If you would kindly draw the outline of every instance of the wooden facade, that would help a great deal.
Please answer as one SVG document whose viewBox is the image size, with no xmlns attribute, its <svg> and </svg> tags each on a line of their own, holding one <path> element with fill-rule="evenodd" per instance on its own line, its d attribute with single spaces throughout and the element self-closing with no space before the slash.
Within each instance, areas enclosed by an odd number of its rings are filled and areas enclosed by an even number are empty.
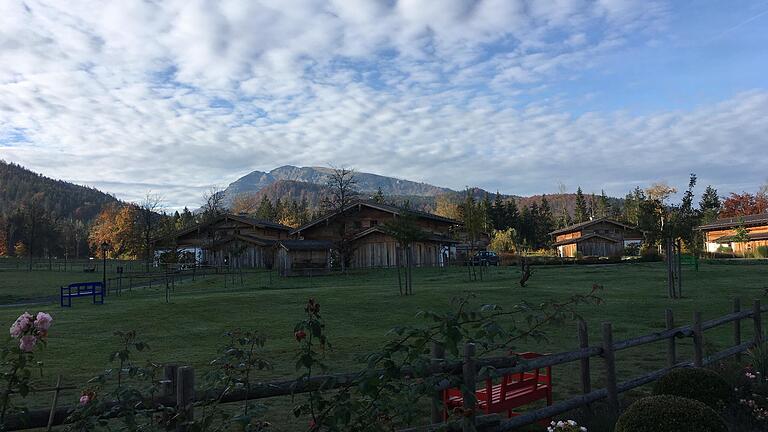
<svg viewBox="0 0 768 432">
<path fill-rule="evenodd" d="M 277 241 L 288 239 L 291 228 L 283 225 L 267 221 L 250 218 L 242 215 L 224 214 L 208 222 L 199 224 L 178 232 L 171 236 L 155 241 L 155 250 L 176 250 L 193 251 L 199 263 L 204 265 L 227 266 L 235 268 L 271 268 L 274 263 L 274 248 Z"/>
<path fill-rule="evenodd" d="M 276 266 L 280 275 L 284 276 L 321 274 L 330 270 L 331 264 L 331 256 L 333 247 L 333 243 L 329 241 L 295 240 L 282 240 L 277 243 L 275 256 Z"/>
<path fill-rule="evenodd" d="M 588 256 L 607 257 L 621 256 L 628 244 L 642 241 L 642 233 L 635 228 L 607 218 L 601 218 L 573 225 L 550 233 L 552 237 L 559 256 L 564 257 Z"/>
<path fill-rule="evenodd" d="M 321 218 L 295 230 L 292 234 L 298 239 L 332 241 L 338 249 L 342 244 L 348 251 L 348 265 L 353 268 L 393 267 L 405 261 L 405 253 L 396 240 L 385 232 L 381 227 L 386 223 L 398 217 L 404 210 L 395 206 L 365 201 L 361 201 L 349 206 L 342 212 Z M 416 224 L 428 235 L 426 239 L 411 245 L 413 266 L 437 266 L 446 265 L 449 246 L 456 243 L 450 236 L 452 228 L 458 226 L 460 222 L 423 212 L 409 211 L 415 216 Z"/>
<path fill-rule="evenodd" d="M 746 255 L 754 252 L 759 246 L 768 246 L 768 214 L 760 214 L 740 217 L 721 219 L 709 224 L 698 227 L 703 234 L 707 252 L 716 252 L 723 246 L 730 248 L 735 255 Z M 737 228 L 742 227 L 747 231 L 749 237 L 749 241 L 736 241 Z"/>
</svg>

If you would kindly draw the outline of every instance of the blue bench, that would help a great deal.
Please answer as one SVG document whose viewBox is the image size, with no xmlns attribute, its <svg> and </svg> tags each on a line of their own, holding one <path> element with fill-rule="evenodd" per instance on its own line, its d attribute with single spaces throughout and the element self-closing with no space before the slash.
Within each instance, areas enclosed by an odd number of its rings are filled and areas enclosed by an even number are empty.
<svg viewBox="0 0 768 432">
<path fill-rule="evenodd" d="M 91 296 L 93 300 L 93 304 L 104 304 L 104 287 L 102 282 L 84 282 L 82 283 L 75 283 L 60 287 L 60 303 L 61 307 L 71 307 L 73 297 L 82 297 Z"/>
</svg>

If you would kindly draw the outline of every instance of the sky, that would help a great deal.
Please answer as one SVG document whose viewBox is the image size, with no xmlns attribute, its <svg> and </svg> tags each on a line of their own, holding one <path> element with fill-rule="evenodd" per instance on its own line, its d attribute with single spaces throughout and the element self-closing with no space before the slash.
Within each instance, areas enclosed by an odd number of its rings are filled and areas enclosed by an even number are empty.
<svg viewBox="0 0 768 432">
<path fill-rule="evenodd" d="M 710 183 L 723 195 L 733 191 L 755 191 L 768 177 L 768 1 L 560 0 L 274 0 L 66 1 L 0 0 L 0 158 L 52 177 L 96 187 L 126 200 L 139 200 L 148 192 L 162 196 L 167 207 L 196 207 L 212 185 L 222 187 L 253 170 L 267 171 L 280 165 L 340 166 L 458 189 L 471 185 L 518 196 L 557 192 L 560 186 L 621 197 L 634 187 L 664 181 L 684 189 L 689 173 L 697 173 L 701 190 Z"/>
</svg>

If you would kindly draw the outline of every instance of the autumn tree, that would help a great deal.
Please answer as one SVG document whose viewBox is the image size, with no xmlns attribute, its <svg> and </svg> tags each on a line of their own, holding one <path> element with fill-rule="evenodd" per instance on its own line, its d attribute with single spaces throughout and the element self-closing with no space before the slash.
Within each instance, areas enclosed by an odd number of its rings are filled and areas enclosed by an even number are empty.
<svg viewBox="0 0 768 432">
<path fill-rule="evenodd" d="M 98 250 L 103 242 L 107 242 L 111 246 L 107 256 L 114 259 L 134 259 L 140 256 L 142 247 L 139 239 L 141 239 L 140 231 L 137 227 L 137 222 L 140 216 L 138 208 L 134 205 L 128 205 L 112 203 L 104 207 L 92 224 L 88 239 L 91 250 Z"/>
<path fill-rule="evenodd" d="M 447 195 L 443 194 L 436 197 L 435 211 L 434 212 L 436 215 L 451 219 L 458 220 L 461 218 L 461 213 L 458 204 Z"/>
<path fill-rule="evenodd" d="M 768 195 L 759 192 L 753 195 L 747 192 L 740 193 L 732 193 L 723 201 L 720 216 L 725 217 L 734 217 L 765 213 L 768 212 Z"/>
<path fill-rule="evenodd" d="M 372 200 L 377 203 L 381 203 L 381 204 L 385 203 L 385 197 L 381 188 L 382 187 L 378 187 L 377 192 L 372 196 Z"/>
<path fill-rule="evenodd" d="M 239 214 L 253 214 L 257 212 L 259 208 L 259 201 L 257 195 L 254 193 L 244 193 L 237 195 L 233 198 L 232 203 L 230 207 L 232 213 Z"/>
</svg>

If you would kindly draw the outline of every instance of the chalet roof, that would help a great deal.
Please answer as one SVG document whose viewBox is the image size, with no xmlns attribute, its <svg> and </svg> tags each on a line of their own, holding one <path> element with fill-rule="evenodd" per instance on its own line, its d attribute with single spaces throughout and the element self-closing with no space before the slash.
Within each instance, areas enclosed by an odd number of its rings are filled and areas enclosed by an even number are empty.
<svg viewBox="0 0 768 432">
<path fill-rule="evenodd" d="M 355 207 L 364 206 L 372 208 L 397 215 L 401 215 L 406 209 L 399 207 L 367 200 L 361 200 L 350 204 L 343 209 L 342 211 L 320 217 L 304 225 L 293 230 L 290 234 L 295 234 L 332 218 Z M 436 215 L 426 212 L 408 209 L 408 212 L 419 218 L 424 218 L 454 225 L 462 225 L 462 222 Z"/>
<path fill-rule="evenodd" d="M 768 233 L 749 233 L 749 241 L 768 240 Z M 715 243 L 728 243 L 733 242 L 737 239 L 735 235 L 727 235 L 718 238 L 713 241 Z"/>
<path fill-rule="evenodd" d="M 292 228 L 281 224 L 266 220 L 248 217 L 249 216 L 230 214 L 226 213 L 218 216 L 210 221 L 199 223 L 185 229 L 176 232 L 168 236 L 161 238 L 155 240 L 158 241 L 181 237 L 182 236 L 196 231 L 199 229 L 227 220 L 232 220 L 255 227 L 262 228 L 269 228 L 289 232 Z"/>
<path fill-rule="evenodd" d="M 577 243 L 595 238 L 603 239 L 614 243 L 618 243 L 618 240 L 610 237 L 598 234 L 592 233 L 581 237 L 563 240 L 559 242 L 554 243 L 553 246 L 555 247 L 564 245 Z"/>
<path fill-rule="evenodd" d="M 287 250 L 325 250 L 332 249 L 334 246 L 333 242 L 324 240 L 282 240 L 277 243 Z"/>
<path fill-rule="evenodd" d="M 357 239 L 363 238 L 371 234 L 376 233 L 387 234 L 385 230 L 378 226 L 374 226 L 359 232 L 352 237 L 352 241 L 359 240 Z M 424 240 L 429 241 L 447 243 L 459 243 L 458 241 L 446 236 L 441 235 L 432 233 L 428 233 Z"/>
<path fill-rule="evenodd" d="M 551 235 L 558 235 L 581 230 L 587 227 L 600 223 L 609 223 L 627 229 L 632 230 L 636 230 L 636 228 L 630 226 L 611 219 L 606 217 L 603 217 L 571 225 L 558 230 L 553 231 L 548 234 Z"/>
<path fill-rule="evenodd" d="M 700 226 L 699 229 L 705 231 L 709 230 L 734 228 L 743 224 L 745 226 L 751 226 L 768 225 L 768 213 L 762 213 L 764 214 L 759 214 L 736 217 L 720 219 L 714 222 Z"/>
</svg>

